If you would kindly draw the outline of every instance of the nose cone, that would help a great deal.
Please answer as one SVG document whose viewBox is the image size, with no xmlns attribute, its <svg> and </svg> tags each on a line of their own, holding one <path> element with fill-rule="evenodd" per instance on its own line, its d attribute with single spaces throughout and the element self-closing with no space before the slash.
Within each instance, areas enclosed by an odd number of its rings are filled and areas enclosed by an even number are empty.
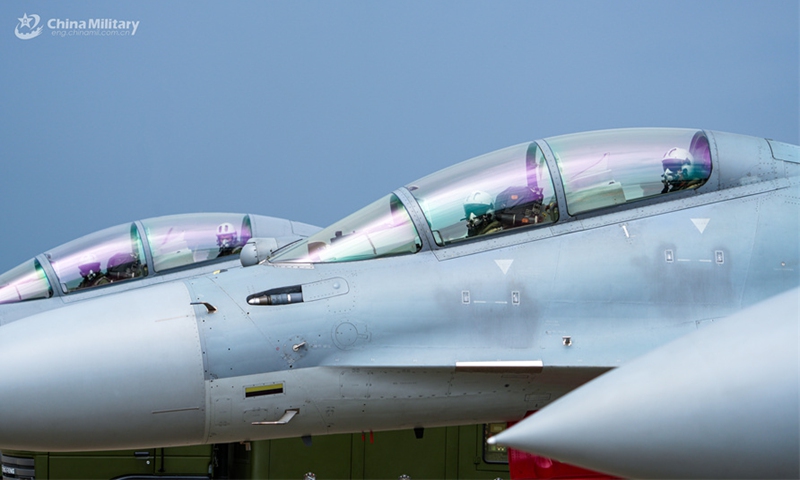
<svg viewBox="0 0 800 480">
<path fill-rule="evenodd" d="M 799 289 L 769 300 L 678 340 L 596 379 L 493 438 L 496 443 L 627 478 L 797 478 L 800 473 L 800 435 L 798 395 L 798 323 Z"/>
<path fill-rule="evenodd" d="M 97 298 L 39 314 L 0 327 L 0 449 L 55 451 L 102 450 L 200 443 L 204 440 L 205 420 L 205 392 L 202 354 L 196 320 L 188 291 L 182 281 Z"/>
</svg>

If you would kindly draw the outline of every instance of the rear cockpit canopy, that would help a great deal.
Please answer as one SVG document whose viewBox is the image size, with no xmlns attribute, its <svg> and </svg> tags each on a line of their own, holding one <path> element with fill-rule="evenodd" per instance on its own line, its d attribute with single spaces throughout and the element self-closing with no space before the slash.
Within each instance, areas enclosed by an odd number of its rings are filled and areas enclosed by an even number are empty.
<svg viewBox="0 0 800 480">
<path fill-rule="evenodd" d="M 0 304 L 51 297 L 55 294 L 67 294 L 87 289 L 162 273 L 167 273 L 198 265 L 231 259 L 240 252 L 242 247 L 253 235 L 250 215 L 220 213 L 165 216 L 120 225 L 96 232 L 57 247 L 36 258 L 26 262 L 0 276 Z"/>
<path fill-rule="evenodd" d="M 308 239 L 278 252 L 269 261 L 273 263 L 295 262 L 308 263 L 352 261 L 415 253 L 423 248 L 422 239 L 431 237 L 434 249 L 499 234 L 546 226 L 559 222 L 574 220 L 577 215 L 686 190 L 696 189 L 705 184 L 711 175 L 712 165 L 708 137 L 701 131 L 686 129 L 620 129 L 560 136 L 510 147 L 477 157 L 434 173 L 415 182 L 321 231 Z M 413 222 L 412 218 L 422 218 L 424 222 Z"/>
<path fill-rule="evenodd" d="M 545 139 L 552 152 L 562 178 L 568 213 L 576 215 L 612 206 L 646 199 L 668 193 L 701 187 L 709 178 L 711 173 L 711 157 L 708 139 L 703 132 L 683 129 L 626 129 L 567 135 Z"/>
</svg>

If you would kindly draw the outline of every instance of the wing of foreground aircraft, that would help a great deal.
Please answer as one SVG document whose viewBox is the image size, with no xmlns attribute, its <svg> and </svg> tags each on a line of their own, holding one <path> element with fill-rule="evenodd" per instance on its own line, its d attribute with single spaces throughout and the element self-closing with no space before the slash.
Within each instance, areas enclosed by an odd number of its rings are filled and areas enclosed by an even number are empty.
<svg viewBox="0 0 800 480">
<path fill-rule="evenodd" d="M 407 185 L 333 225 L 276 252 L 268 262 L 176 280 L 74 303 L 0 326 L 0 448 L 58 451 L 96 450 L 232 442 L 324 434 L 469 424 L 520 419 L 603 373 L 684 334 L 800 284 L 798 264 L 798 147 L 764 139 L 690 129 L 627 129 L 568 135 L 518 145 L 469 160 Z"/>
<path fill-rule="evenodd" d="M 713 325 L 674 341 L 588 383 L 489 441 L 615 474 L 627 478 L 798 478 L 800 474 L 800 456 L 798 324 L 800 320 L 800 290 L 794 289 L 742 311 Z"/>
<path fill-rule="evenodd" d="M 244 254 L 244 262 L 256 263 L 272 251 L 316 232 L 320 228 L 298 222 L 258 215 L 222 213 L 199 213 L 158 217 L 127 223 L 99 231 L 55 248 L 23 263 L 0 276 L 0 325 L 43 311 L 87 299 L 215 271 L 240 265 L 240 254 Z"/>
</svg>

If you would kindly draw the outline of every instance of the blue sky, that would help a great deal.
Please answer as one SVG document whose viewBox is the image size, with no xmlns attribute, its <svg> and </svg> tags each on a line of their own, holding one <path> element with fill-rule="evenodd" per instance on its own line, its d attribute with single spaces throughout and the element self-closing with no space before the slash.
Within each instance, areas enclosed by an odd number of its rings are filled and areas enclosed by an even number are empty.
<svg viewBox="0 0 800 480">
<path fill-rule="evenodd" d="M 516 143 L 554 135 L 608 128 L 647 126 L 692 127 L 741 133 L 800 144 L 800 17 L 798 1 L 456 1 L 95 2 L 4 1 L 0 6 L 0 203 L 0 273 L 53 246 L 103 228 L 141 218 L 186 212 L 219 211 L 258 213 L 325 226 L 402 185 L 451 164 Z M 56 20 L 106 19 L 139 22 L 135 35 L 91 36 L 58 33 Z M 15 36 L 24 15 L 39 15 L 42 34 L 23 41 Z"/>
</svg>

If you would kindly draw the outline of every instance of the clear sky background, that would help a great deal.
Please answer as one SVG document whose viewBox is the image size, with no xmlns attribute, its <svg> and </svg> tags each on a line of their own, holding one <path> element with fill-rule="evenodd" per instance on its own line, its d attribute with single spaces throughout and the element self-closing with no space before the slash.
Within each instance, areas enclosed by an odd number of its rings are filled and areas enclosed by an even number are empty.
<svg viewBox="0 0 800 480">
<path fill-rule="evenodd" d="M 689 127 L 735 132 L 800 144 L 800 17 L 798 0 L 728 1 L 668 1 L 466 1 L 76 2 L 2 1 L 0 10 L 0 273 L 52 247 L 97 230 L 137 219 L 177 213 L 223 211 L 271 215 L 325 226 L 404 184 L 459 161 L 506 146 L 549 136 L 598 129 L 646 126 Z M 139 22 L 135 36 L 53 36 L 47 20 L 87 20 L 101 18 Z M 41 16 L 42 35 L 23 41 L 14 35 L 24 14 Z"/>
</svg>

